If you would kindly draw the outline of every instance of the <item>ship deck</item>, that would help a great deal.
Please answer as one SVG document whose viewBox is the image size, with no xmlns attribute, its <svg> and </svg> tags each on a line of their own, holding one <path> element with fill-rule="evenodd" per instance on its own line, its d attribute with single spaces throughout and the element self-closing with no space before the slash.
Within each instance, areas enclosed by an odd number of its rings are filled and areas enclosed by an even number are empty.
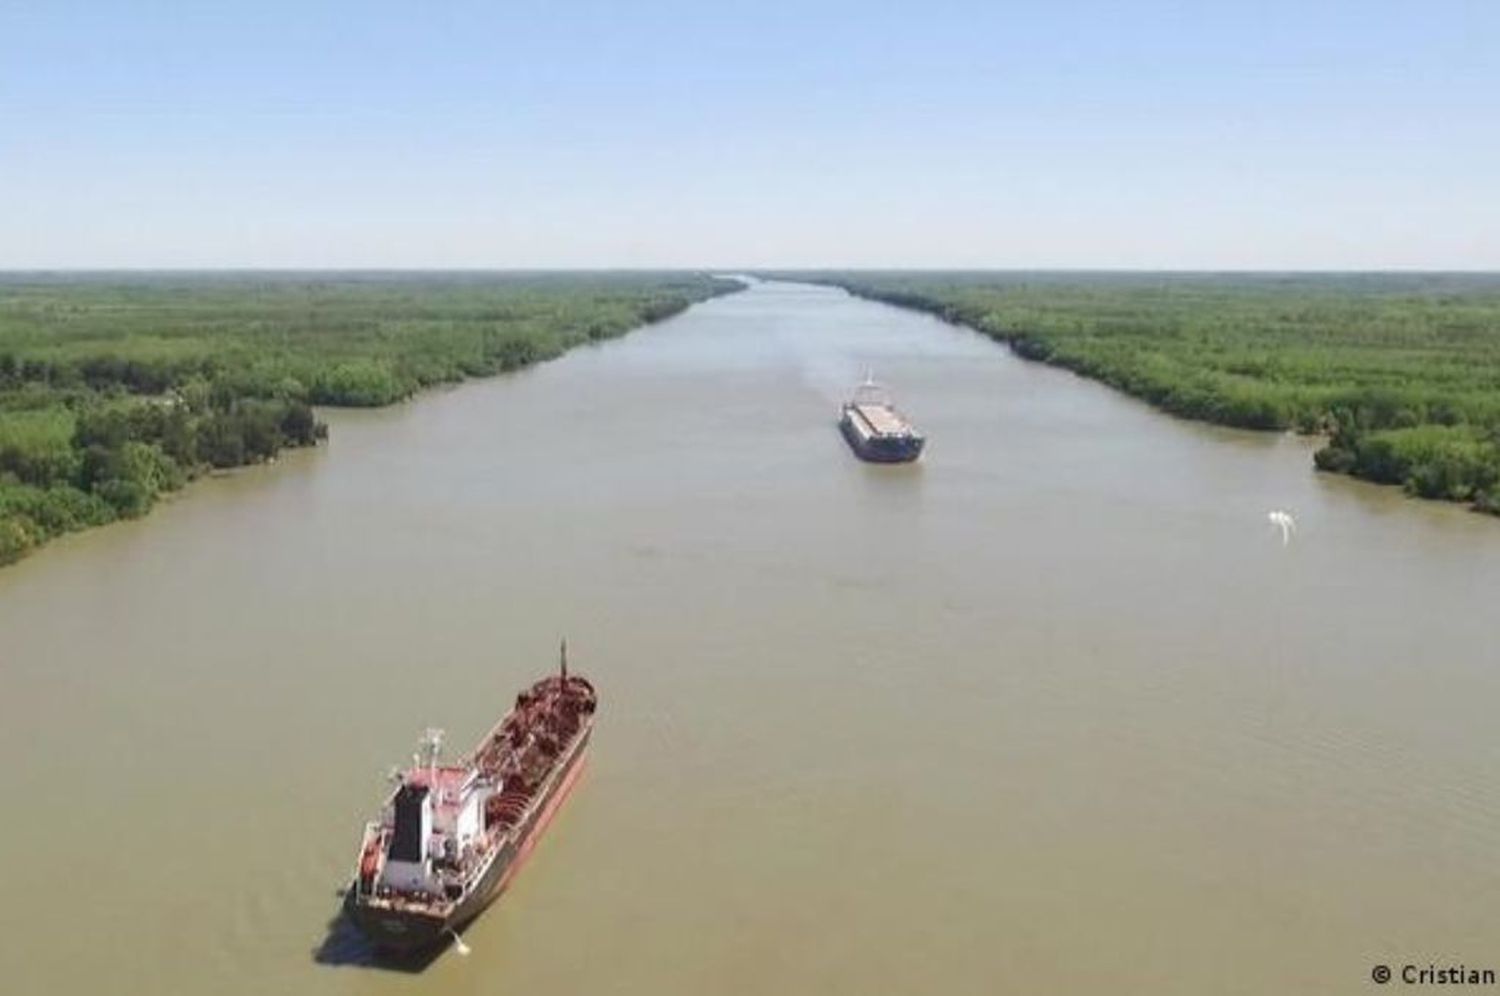
<svg viewBox="0 0 1500 996">
<path fill-rule="evenodd" d="M 854 404 L 853 408 L 877 435 L 901 435 L 910 432 L 910 427 L 904 419 L 888 406 L 872 404 Z"/>
</svg>

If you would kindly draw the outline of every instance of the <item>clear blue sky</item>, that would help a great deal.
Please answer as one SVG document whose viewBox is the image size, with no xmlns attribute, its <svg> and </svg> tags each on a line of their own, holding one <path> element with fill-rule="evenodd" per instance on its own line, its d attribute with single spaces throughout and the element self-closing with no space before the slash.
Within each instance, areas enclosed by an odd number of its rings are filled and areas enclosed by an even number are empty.
<svg viewBox="0 0 1500 996">
<path fill-rule="evenodd" d="M 1500 268 L 1500 1 L 992 2 L 527 2 L 85 2 L 0 0 L 0 267 L 312 267 L 875 266 L 1280 268 Z"/>
</svg>

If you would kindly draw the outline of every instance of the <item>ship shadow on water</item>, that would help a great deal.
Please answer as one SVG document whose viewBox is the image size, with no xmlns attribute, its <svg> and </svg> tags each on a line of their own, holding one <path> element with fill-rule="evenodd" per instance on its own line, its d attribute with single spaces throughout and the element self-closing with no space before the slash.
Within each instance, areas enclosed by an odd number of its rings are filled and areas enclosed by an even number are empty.
<svg viewBox="0 0 1500 996">
<path fill-rule="evenodd" d="M 452 936 L 445 936 L 444 941 L 429 948 L 409 955 L 396 955 L 380 952 L 357 927 L 340 905 L 340 909 L 328 923 L 326 935 L 322 942 L 312 953 L 313 962 L 325 966 L 368 969 L 406 974 L 420 974 L 454 946 Z M 468 925 L 457 930 L 460 936 Z"/>
</svg>

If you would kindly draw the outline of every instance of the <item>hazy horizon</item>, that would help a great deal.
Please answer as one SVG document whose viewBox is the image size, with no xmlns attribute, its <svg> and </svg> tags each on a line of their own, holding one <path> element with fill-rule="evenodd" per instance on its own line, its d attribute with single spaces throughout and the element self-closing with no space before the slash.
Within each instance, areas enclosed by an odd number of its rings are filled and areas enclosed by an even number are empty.
<svg viewBox="0 0 1500 996">
<path fill-rule="evenodd" d="M 916 266 L 774 266 L 750 267 L 687 265 L 655 266 L 337 266 L 277 266 L 227 265 L 219 266 L 140 266 L 0 267 L 0 276 L 57 275 L 285 275 L 308 274 L 347 275 L 521 275 L 631 273 L 707 273 L 729 277 L 747 276 L 774 281 L 781 276 L 851 273 L 976 274 L 1228 276 L 1421 276 L 1425 275 L 1500 276 L 1500 268 L 1428 268 L 1424 267 L 1348 268 L 1224 268 L 1214 269 L 1158 267 L 1037 267 L 1015 266 L 977 267 Z"/>
<path fill-rule="evenodd" d="M 849 2 L 767 3 L 745 18 L 706 5 L 652 0 L 628 8 L 587 0 L 538 7 L 461 2 L 426 11 L 388 3 L 295 5 L 273 0 L 239 9 L 145 2 L 0 8 L 0 268 L 7 272 L 163 270 L 802 270 L 849 269 L 1163 272 L 1491 272 L 1500 269 L 1500 130 L 1494 127 L 1500 7 L 1476 2 L 1246 3 L 1199 8 L 1158 0 L 1106 3 L 935 3 L 908 14 Z"/>
</svg>

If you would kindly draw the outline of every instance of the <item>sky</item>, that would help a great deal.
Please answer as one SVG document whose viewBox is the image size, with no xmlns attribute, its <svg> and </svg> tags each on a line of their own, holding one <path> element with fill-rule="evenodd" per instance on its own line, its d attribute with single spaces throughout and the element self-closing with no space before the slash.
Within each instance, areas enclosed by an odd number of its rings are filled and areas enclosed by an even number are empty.
<svg viewBox="0 0 1500 996">
<path fill-rule="evenodd" d="M 1492 0 L 990 2 L 699 2 L 556 0 L 169 3 L 0 0 L 0 268 L 334 268 L 851 267 L 1287 269 L 1500 269 L 1500 4 Z"/>
</svg>

